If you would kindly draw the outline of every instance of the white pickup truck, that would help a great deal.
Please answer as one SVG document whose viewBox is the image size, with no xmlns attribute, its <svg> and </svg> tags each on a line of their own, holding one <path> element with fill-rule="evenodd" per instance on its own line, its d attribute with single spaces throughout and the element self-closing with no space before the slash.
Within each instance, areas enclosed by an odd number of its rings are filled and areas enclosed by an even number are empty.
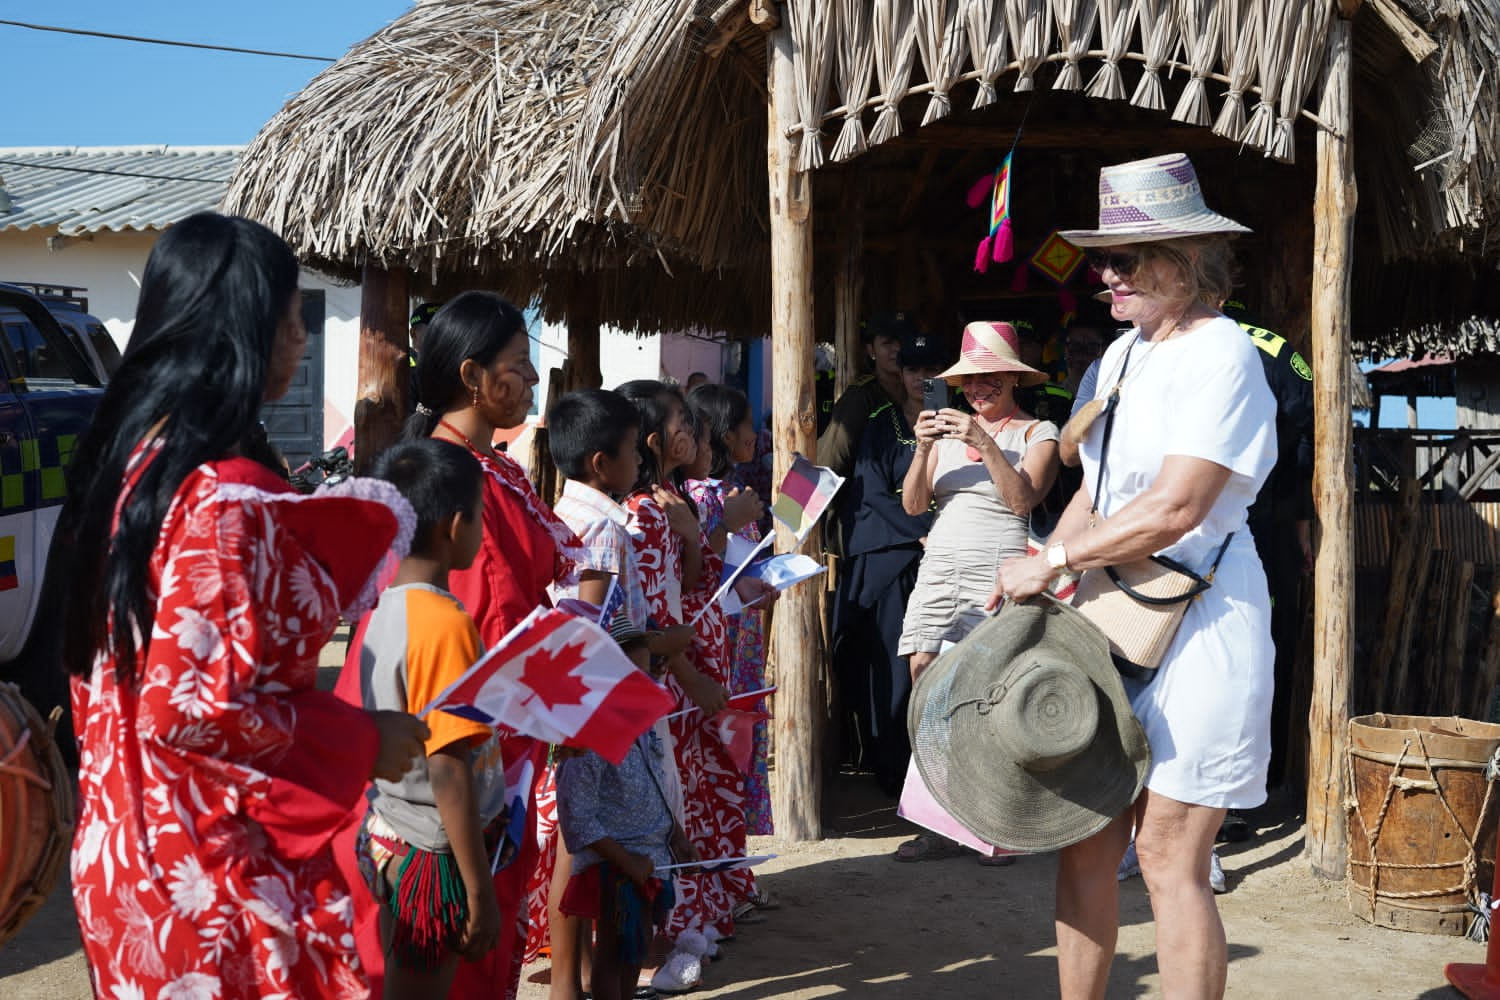
<svg viewBox="0 0 1500 1000">
<path fill-rule="evenodd" d="M 97 407 L 104 385 L 120 358 L 105 328 L 89 314 L 79 289 L 0 283 L 0 375 L 0 577 L 0 680 L 13 680 L 44 714 L 67 693 L 59 673 L 45 667 L 47 647 L 55 646 L 43 632 L 49 616 L 42 612 L 40 590 L 52 533 L 66 492 L 65 470 Z"/>
</svg>

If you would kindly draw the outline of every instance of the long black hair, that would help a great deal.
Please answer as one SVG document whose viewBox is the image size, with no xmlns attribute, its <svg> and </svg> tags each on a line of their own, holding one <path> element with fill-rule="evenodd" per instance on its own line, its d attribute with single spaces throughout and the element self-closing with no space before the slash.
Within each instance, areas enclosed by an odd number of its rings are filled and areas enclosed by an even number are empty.
<svg viewBox="0 0 1500 1000">
<path fill-rule="evenodd" d="M 641 459 L 639 474 L 635 486 L 636 490 L 647 489 L 655 485 L 669 485 L 658 457 L 648 443 L 648 438 L 655 433 L 663 446 L 669 446 L 666 424 L 672 412 L 674 402 L 692 420 L 681 392 L 677 387 L 656 380 L 640 379 L 624 383 L 614 390 L 631 402 L 640 414 L 638 449 Z"/>
<path fill-rule="evenodd" d="M 265 461 L 258 420 L 277 331 L 292 304 L 300 271 L 294 254 L 281 238 L 255 221 L 205 212 L 176 223 L 157 241 L 144 270 L 135 324 L 119 367 L 68 470 L 68 496 L 60 514 L 49 562 L 49 596 L 60 600 L 64 666 L 72 674 L 87 675 L 96 652 L 113 652 L 120 684 L 133 684 L 137 660 L 149 647 L 153 616 L 148 569 L 164 517 L 180 486 L 196 467 L 237 450 Z M 153 438 L 159 447 L 122 500 L 130 457 Z"/>
<path fill-rule="evenodd" d="M 709 476 L 723 480 L 732 470 L 734 462 L 725 439 L 728 434 L 738 428 L 751 414 L 750 404 L 744 393 L 732 387 L 718 384 L 705 384 L 697 387 L 688 396 L 688 403 L 696 421 L 708 427 L 711 456 Z"/>
<path fill-rule="evenodd" d="M 517 307 L 498 294 L 486 291 L 467 291 L 455 297 L 436 312 L 425 330 L 416 368 L 417 403 L 431 412 L 415 411 L 403 427 L 402 438 L 408 440 L 430 436 L 444 412 L 467 400 L 472 392 L 463 382 L 460 371 L 464 361 L 471 360 L 485 368 L 518 336 L 526 336 L 525 316 Z"/>
</svg>

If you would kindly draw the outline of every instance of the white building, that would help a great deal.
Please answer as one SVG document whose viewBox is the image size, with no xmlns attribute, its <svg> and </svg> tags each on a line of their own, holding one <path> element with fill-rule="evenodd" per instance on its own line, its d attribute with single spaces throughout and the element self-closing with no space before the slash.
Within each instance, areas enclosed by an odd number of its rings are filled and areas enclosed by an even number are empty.
<svg viewBox="0 0 1500 1000">
<path fill-rule="evenodd" d="M 198 211 L 217 209 L 242 147 L 129 146 L 125 147 L 0 147 L 0 280 L 85 288 L 91 314 L 101 319 L 123 350 L 133 325 L 141 273 L 156 238 L 171 224 Z M 280 444 L 294 458 L 316 453 L 338 441 L 351 426 L 357 389 L 360 289 L 305 270 L 303 283 L 310 348 L 293 394 L 265 419 Z M 637 378 L 670 378 L 683 382 L 696 370 L 717 381 L 737 367 L 739 349 L 705 338 L 671 335 L 642 337 L 606 328 L 601 337 L 601 366 L 606 387 Z M 533 360 L 543 375 L 536 412 L 545 412 L 546 372 L 565 356 L 566 332 L 562 326 L 534 324 Z M 762 392 L 751 397 L 769 399 L 769 365 L 753 364 L 749 368 Z"/>
</svg>

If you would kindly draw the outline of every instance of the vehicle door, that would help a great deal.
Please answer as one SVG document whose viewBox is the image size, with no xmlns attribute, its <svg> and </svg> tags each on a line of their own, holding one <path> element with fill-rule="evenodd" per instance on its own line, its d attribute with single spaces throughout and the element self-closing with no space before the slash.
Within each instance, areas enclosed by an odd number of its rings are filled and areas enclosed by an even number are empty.
<svg viewBox="0 0 1500 1000">
<path fill-rule="evenodd" d="M 0 349 L 6 387 L 0 397 L 0 664 L 19 654 L 34 618 L 49 545 L 66 492 L 65 470 L 90 423 L 102 393 L 100 380 L 52 316 L 37 300 L 0 289 L 0 318 L 5 334 Z"/>
</svg>

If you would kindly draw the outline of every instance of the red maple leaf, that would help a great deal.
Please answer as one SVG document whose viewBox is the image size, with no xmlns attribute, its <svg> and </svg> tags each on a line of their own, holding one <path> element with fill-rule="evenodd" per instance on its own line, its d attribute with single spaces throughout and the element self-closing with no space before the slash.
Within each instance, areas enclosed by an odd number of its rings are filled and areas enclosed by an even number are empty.
<svg viewBox="0 0 1500 1000">
<path fill-rule="evenodd" d="M 584 661 L 585 639 L 566 645 L 554 651 L 543 646 L 527 656 L 524 662 L 520 681 L 534 692 L 534 697 L 540 699 L 550 711 L 560 705 L 579 704 L 590 688 L 570 672 Z"/>
</svg>

